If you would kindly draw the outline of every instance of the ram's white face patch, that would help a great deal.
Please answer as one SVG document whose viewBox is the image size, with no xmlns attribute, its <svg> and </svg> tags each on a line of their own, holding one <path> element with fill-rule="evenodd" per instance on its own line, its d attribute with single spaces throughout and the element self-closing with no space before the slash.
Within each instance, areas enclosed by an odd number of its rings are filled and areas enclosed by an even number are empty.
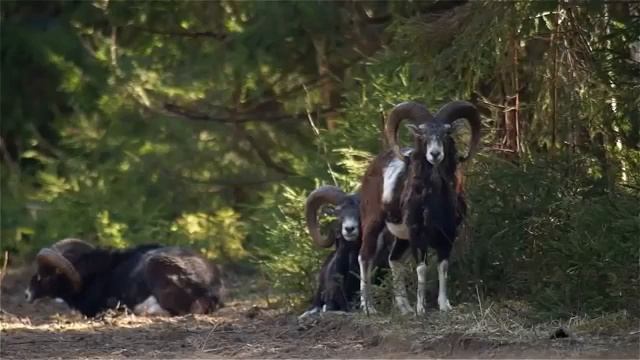
<svg viewBox="0 0 640 360">
<path fill-rule="evenodd" d="M 444 149 L 444 143 L 449 136 L 452 130 L 452 126 L 449 124 L 442 124 L 438 122 L 435 123 L 431 122 L 417 126 L 409 124 L 407 126 L 416 138 L 420 140 L 420 142 L 424 144 L 425 157 L 428 162 L 435 166 L 442 162 L 445 156 Z"/>
<path fill-rule="evenodd" d="M 438 165 L 444 158 L 444 149 L 442 140 L 434 135 L 429 137 L 427 142 L 426 149 L 426 158 L 428 162 L 434 165 Z"/>
<path fill-rule="evenodd" d="M 341 233 L 345 240 L 350 241 L 356 241 L 359 236 L 359 220 L 352 217 L 348 217 L 343 220 L 342 225 Z"/>
</svg>

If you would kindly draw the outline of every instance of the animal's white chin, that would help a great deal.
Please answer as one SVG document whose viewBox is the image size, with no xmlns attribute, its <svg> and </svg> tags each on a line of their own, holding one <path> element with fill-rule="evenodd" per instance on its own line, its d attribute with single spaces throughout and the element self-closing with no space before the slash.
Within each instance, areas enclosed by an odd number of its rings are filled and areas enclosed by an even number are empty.
<svg viewBox="0 0 640 360">
<path fill-rule="evenodd" d="M 443 159 L 443 157 L 434 158 L 428 155 L 427 156 L 426 158 L 429 163 L 435 166 L 439 165 Z"/>
<path fill-rule="evenodd" d="M 342 234 L 345 240 L 348 241 L 355 241 L 357 239 L 358 235 L 359 234 L 352 234 L 354 233 L 349 234 L 345 234 L 345 232 L 342 232 Z"/>
</svg>

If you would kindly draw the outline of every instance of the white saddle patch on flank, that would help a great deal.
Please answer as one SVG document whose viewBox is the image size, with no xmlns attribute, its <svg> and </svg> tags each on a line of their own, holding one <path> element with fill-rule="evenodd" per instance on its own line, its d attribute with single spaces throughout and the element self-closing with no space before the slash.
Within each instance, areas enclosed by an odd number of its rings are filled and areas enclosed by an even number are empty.
<svg viewBox="0 0 640 360">
<path fill-rule="evenodd" d="M 300 320 L 301 320 L 311 315 L 318 313 L 321 309 L 319 307 L 315 307 L 311 309 L 306 311 L 297 318 Z"/>
<path fill-rule="evenodd" d="M 386 223 L 387 228 L 397 239 L 408 240 L 409 238 L 409 229 L 404 223 L 398 224 L 387 222 Z"/>
<path fill-rule="evenodd" d="M 134 307 L 134 313 L 137 315 L 164 315 L 168 312 L 162 308 L 154 296 L 149 296 L 146 300 L 139 304 Z"/>
<path fill-rule="evenodd" d="M 393 159 L 385 168 L 383 174 L 383 186 L 382 201 L 385 205 L 392 201 L 395 188 L 399 177 L 404 171 L 406 166 L 404 161 L 397 159 Z"/>
</svg>

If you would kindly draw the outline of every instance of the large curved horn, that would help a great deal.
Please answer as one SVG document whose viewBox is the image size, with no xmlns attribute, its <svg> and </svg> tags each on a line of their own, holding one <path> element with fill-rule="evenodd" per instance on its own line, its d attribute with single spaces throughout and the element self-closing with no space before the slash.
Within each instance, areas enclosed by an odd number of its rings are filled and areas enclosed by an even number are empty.
<svg viewBox="0 0 640 360">
<path fill-rule="evenodd" d="M 74 238 L 66 238 L 55 243 L 50 247 L 64 255 L 68 251 L 72 251 L 76 253 L 85 253 L 93 250 L 96 248 L 91 244 L 82 240 Z"/>
<path fill-rule="evenodd" d="M 342 202 L 347 195 L 339 188 L 335 186 L 322 186 L 315 190 L 307 197 L 305 211 L 306 224 L 313 241 L 319 246 L 325 248 L 332 246 L 335 240 L 331 238 L 323 238 L 320 233 L 317 213 L 320 206 L 326 203 L 336 205 Z"/>
<path fill-rule="evenodd" d="M 82 282 L 80 275 L 72 264 L 63 256 L 57 251 L 49 248 L 48 248 L 42 248 L 36 256 L 36 260 L 39 265 L 47 265 L 52 266 L 61 271 L 64 275 L 68 277 L 76 291 L 80 289 Z"/>
<path fill-rule="evenodd" d="M 385 126 L 385 135 L 387 142 L 398 158 L 402 159 L 402 155 L 398 143 L 398 136 L 397 134 L 399 126 L 402 120 L 409 119 L 415 122 L 423 123 L 432 120 L 433 116 L 428 110 L 425 105 L 415 102 L 404 102 L 395 106 L 390 113 Z"/>
<path fill-rule="evenodd" d="M 459 160 L 463 162 L 468 160 L 476 154 L 479 148 L 481 124 L 479 111 L 477 109 L 472 103 L 465 101 L 454 101 L 445 105 L 437 112 L 435 117 L 445 123 L 450 124 L 456 120 L 462 118 L 466 119 L 469 123 L 471 130 L 471 136 L 469 150 L 467 155 Z"/>
</svg>

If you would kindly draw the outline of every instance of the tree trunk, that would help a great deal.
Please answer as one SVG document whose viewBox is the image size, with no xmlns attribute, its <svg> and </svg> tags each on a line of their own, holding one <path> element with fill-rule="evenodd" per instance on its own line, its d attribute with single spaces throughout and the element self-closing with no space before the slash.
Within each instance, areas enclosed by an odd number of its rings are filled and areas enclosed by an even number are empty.
<svg viewBox="0 0 640 360">
<path fill-rule="evenodd" d="M 327 129 L 332 130 L 336 129 L 336 122 L 338 115 L 336 111 L 332 111 L 338 106 L 339 95 L 337 87 L 335 83 L 328 58 L 326 42 L 326 37 L 318 36 L 313 38 L 313 42 L 316 52 L 316 58 L 318 69 L 318 73 L 321 83 L 320 87 L 321 95 L 321 100 L 325 107 L 332 110 L 325 115 Z"/>
</svg>

